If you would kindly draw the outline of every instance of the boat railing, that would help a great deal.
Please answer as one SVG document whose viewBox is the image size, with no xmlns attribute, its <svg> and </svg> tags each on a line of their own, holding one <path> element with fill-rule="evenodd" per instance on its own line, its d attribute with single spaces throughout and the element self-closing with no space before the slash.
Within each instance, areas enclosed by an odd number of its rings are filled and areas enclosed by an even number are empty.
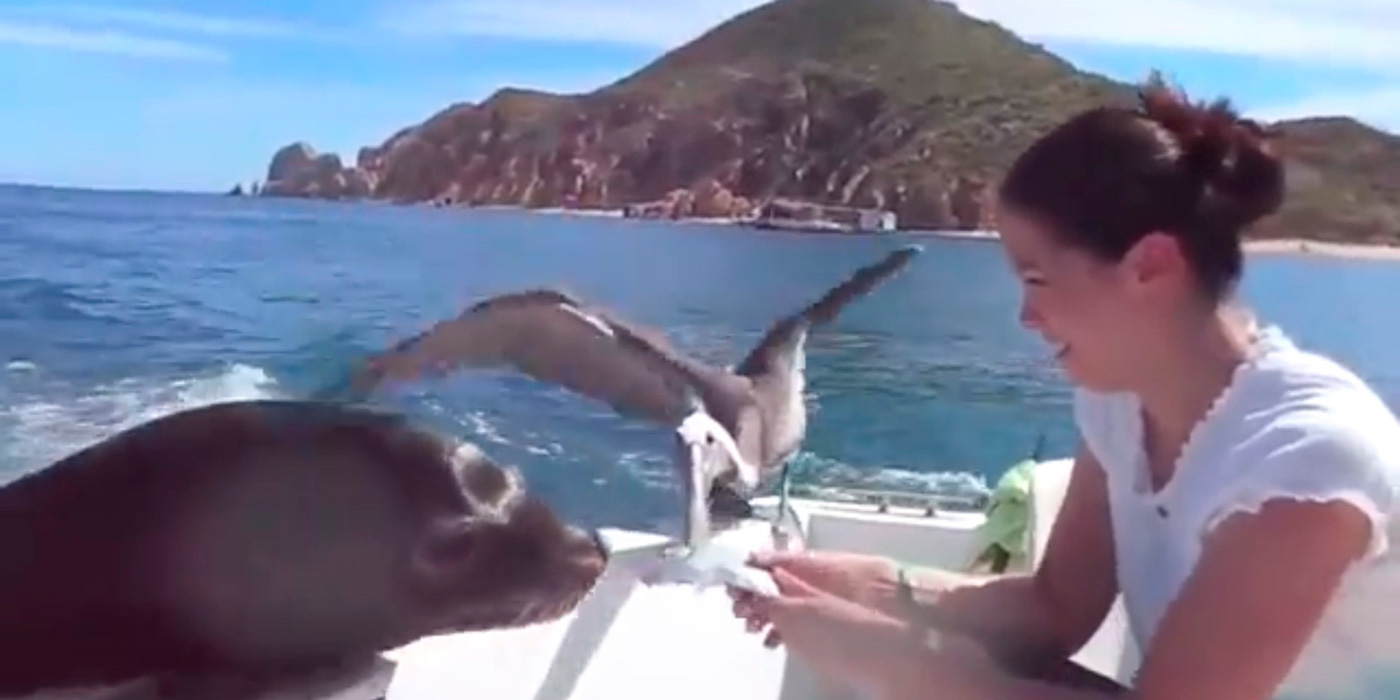
<svg viewBox="0 0 1400 700">
<path fill-rule="evenodd" d="M 990 494 L 959 494 L 891 489 L 866 489 L 846 487 L 820 486 L 799 487 L 794 485 L 790 496 L 801 499 L 875 506 L 878 513 L 888 513 L 892 507 L 923 511 L 924 517 L 935 517 L 946 512 L 974 513 L 984 511 L 990 502 Z"/>
</svg>

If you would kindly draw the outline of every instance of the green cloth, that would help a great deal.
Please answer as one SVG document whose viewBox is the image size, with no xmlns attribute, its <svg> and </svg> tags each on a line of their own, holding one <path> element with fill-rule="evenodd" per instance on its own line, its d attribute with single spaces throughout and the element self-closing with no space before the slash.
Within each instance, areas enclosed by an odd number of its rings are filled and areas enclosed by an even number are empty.
<svg viewBox="0 0 1400 700">
<path fill-rule="evenodd" d="M 993 491 L 986 512 L 986 520 L 975 533 L 979 563 L 996 555 L 995 549 L 1000 549 L 1012 564 L 1018 563 L 1026 557 L 1027 534 L 1030 514 L 1030 493 L 1032 472 L 1039 463 L 1033 459 L 1026 459 L 1012 466 L 1003 474 Z"/>
</svg>

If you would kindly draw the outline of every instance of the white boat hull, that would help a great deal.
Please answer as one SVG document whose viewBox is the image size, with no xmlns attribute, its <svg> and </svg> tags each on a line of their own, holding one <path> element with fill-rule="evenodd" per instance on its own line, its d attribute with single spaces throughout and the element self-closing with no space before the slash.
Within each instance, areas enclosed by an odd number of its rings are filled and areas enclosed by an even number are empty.
<svg viewBox="0 0 1400 700">
<path fill-rule="evenodd" d="M 612 532 L 621 545 L 606 577 L 575 613 L 555 623 L 521 630 L 454 635 L 424 640 L 389 654 L 399 663 L 386 700 L 454 700 L 465 696 L 530 700 L 610 700 L 658 697 L 703 700 L 834 700 L 850 696 L 839 689 L 826 687 L 807 666 L 781 649 L 768 650 L 732 616 L 730 599 L 721 587 L 699 590 L 683 585 L 643 586 L 628 568 L 649 559 L 666 540 L 646 533 Z M 981 513 L 927 513 L 921 510 L 796 499 L 793 504 L 805 526 L 807 547 L 888 555 L 912 563 L 965 571 L 975 556 L 974 533 L 983 520 Z M 1074 658 L 1077 664 L 1127 684 L 1137 659 L 1129 644 L 1120 603 L 1096 635 Z M 1070 460 L 1057 460 L 1037 467 L 1032 486 L 1031 567 L 1039 560 L 1068 481 Z M 776 498 L 763 498 L 753 502 L 762 519 L 717 536 L 749 550 L 774 546 L 767 522 L 775 513 Z"/>
</svg>

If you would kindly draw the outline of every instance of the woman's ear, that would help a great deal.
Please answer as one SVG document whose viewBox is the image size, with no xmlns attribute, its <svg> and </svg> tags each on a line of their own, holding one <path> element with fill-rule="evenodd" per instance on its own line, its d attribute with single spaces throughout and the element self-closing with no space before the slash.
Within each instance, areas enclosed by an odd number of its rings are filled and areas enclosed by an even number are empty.
<svg viewBox="0 0 1400 700">
<path fill-rule="evenodd" d="M 1179 239 L 1169 234 L 1161 232 L 1151 232 L 1136 242 L 1124 255 L 1120 268 L 1127 272 L 1129 282 L 1136 286 L 1157 288 L 1162 282 L 1177 279 L 1184 279 L 1188 276 L 1189 268 Z"/>
</svg>

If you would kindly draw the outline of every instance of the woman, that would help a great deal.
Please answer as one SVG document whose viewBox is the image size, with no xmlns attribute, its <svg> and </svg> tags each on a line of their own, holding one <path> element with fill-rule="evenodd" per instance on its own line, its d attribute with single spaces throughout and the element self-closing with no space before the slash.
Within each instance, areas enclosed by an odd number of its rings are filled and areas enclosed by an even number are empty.
<svg viewBox="0 0 1400 700">
<path fill-rule="evenodd" d="M 1155 82 L 1144 89 L 1139 109 L 1099 108 L 1078 115 L 1041 138 L 1019 157 L 1000 186 L 998 214 L 1002 245 L 1024 288 L 1021 321 L 1049 344 L 1076 388 L 1074 416 L 1083 441 L 1041 568 L 1034 574 L 975 579 L 922 571 L 902 590 L 897 568 L 885 560 L 855 555 L 768 555 L 755 562 L 772 570 L 782 594 L 765 600 L 734 591 L 736 613 L 824 673 L 891 698 L 937 697 L 941 700 L 1133 697 L 1149 700 L 1400 698 L 1400 563 L 1389 542 L 1400 519 L 1400 424 L 1379 398 L 1346 367 L 1295 346 L 1278 328 L 1261 326 L 1232 301 L 1243 263 L 1241 232 L 1281 206 L 1285 167 L 1268 150 L 1261 128 L 1237 118 L 1226 102 L 1200 107 Z M 1143 659 L 1131 688 L 1071 688 L 1042 678 L 1093 635 L 1120 590 Z"/>
</svg>

